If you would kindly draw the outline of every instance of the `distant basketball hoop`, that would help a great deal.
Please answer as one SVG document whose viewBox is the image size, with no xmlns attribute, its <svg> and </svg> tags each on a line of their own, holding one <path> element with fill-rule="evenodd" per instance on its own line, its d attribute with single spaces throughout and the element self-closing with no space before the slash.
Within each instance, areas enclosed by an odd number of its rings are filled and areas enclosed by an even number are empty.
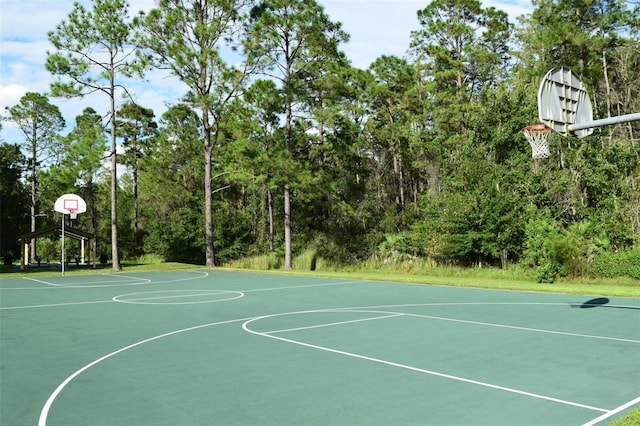
<svg viewBox="0 0 640 426">
<path fill-rule="evenodd" d="M 85 213 L 87 208 L 86 203 L 81 197 L 75 194 L 64 194 L 57 199 L 54 205 L 54 210 L 60 213 L 65 214 L 69 214 L 71 217 L 71 219 L 76 219 L 78 214 Z"/>
<path fill-rule="evenodd" d="M 64 276 L 65 270 L 65 224 L 64 215 L 68 214 L 72 220 L 76 219 L 78 214 L 86 212 L 86 202 L 79 196 L 75 194 L 64 194 L 57 199 L 54 205 L 54 211 L 62 213 L 61 234 L 62 232 L 61 243 L 61 253 L 62 251 L 61 264 L 62 276 Z"/>
</svg>

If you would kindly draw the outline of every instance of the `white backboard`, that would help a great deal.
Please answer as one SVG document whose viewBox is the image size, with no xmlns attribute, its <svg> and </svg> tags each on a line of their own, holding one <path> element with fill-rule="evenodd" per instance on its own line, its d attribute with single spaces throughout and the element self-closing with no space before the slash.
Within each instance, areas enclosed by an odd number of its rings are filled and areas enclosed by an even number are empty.
<svg viewBox="0 0 640 426">
<path fill-rule="evenodd" d="M 57 199 L 54 205 L 54 210 L 61 213 L 66 214 L 75 214 L 82 213 L 86 212 L 86 202 L 79 196 L 75 194 L 64 194 Z"/>
<path fill-rule="evenodd" d="M 538 108 L 540 121 L 556 132 L 564 136 L 574 136 L 580 138 L 593 134 L 593 128 L 588 128 L 571 131 L 568 127 L 594 121 L 592 106 L 586 87 L 572 71 L 565 67 L 557 67 L 550 70 L 544 77 L 541 82 L 538 93 Z"/>
</svg>

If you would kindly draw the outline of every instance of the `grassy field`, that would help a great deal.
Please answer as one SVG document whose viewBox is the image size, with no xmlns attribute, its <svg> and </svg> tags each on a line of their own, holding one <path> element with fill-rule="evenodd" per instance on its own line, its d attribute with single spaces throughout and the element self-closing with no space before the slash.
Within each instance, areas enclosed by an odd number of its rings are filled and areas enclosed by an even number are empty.
<svg viewBox="0 0 640 426">
<path fill-rule="evenodd" d="M 340 269 L 325 267 L 312 269 L 298 260 L 297 266 L 290 271 L 257 262 L 235 262 L 217 269 L 251 271 L 263 273 L 286 274 L 360 280 L 382 281 L 508 290 L 547 292 L 568 294 L 601 295 L 616 297 L 640 297 L 640 281 L 629 278 L 603 279 L 588 278 L 572 279 L 560 279 L 553 284 L 537 283 L 533 277 L 518 269 L 505 270 L 494 268 L 429 267 L 410 265 L 365 265 Z M 122 272 L 137 272 L 190 269 L 204 267 L 200 265 L 143 259 L 136 261 L 122 261 Z M 48 268 L 28 268 L 21 270 L 16 267 L 0 266 L 1 275 L 9 274 L 36 276 L 57 275 L 61 273 L 59 265 Z M 99 265 L 95 268 L 86 267 L 82 268 L 70 267 L 66 269 L 65 274 L 88 274 L 104 272 L 112 272 L 110 265 Z"/>
<path fill-rule="evenodd" d="M 640 408 L 636 408 L 630 412 L 624 417 L 623 417 L 610 423 L 609 422 L 609 426 L 636 426 L 640 425 Z"/>
</svg>

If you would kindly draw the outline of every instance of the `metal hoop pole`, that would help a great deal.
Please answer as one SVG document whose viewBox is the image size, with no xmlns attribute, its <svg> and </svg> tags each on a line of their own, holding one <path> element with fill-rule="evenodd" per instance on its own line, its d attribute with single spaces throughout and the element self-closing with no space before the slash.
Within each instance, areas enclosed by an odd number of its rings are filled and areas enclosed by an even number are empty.
<svg viewBox="0 0 640 426">
<path fill-rule="evenodd" d="M 602 126 L 628 122 L 640 120 L 640 113 L 634 113 L 630 114 L 602 119 L 581 123 L 577 124 L 573 124 L 567 125 L 567 130 L 570 132 L 586 129 L 594 127 L 602 127 Z"/>
<path fill-rule="evenodd" d="M 62 232 L 61 253 L 62 258 L 61 261 L 61 267 L 62 275 L 64 278 L 65 272 L 65 222 L 64 218 L 65 214 L 63 212 L 62 215 L 62 223 L 61 228 Z"/>
</svg>

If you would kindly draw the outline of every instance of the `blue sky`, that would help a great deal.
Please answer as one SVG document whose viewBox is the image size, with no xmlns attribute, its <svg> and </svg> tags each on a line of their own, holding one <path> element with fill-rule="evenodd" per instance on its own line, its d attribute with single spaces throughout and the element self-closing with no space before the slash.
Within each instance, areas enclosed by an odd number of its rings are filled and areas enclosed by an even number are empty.
<svg viewBox="0 0 640 426">
<path fill-rule="evenodd" d="M 25 93 L 30 91 L 46 93 L 53 78 L 44 67 L 47 50 L 53 50 L 46 36 L 61 21 L 66 18 L 73 7 L 73 0 L 0 0 L 0 114 L 5 115 L 5 107 L 16 105 Z M 351 35 L 351 41 L 342 47 L 354 66 L 366 69 L 371 62 L 382 55 L 404 56 L 408 46 L 411 31 L 418 28 L 416 12 L 428 5 L 428 0 L 318 0 L 332 20 L 341 22 L 345 31 Z M 175 79 L 150 76 L 148 82 L 136 84 L 133 90 L 138 101 L 142 106 L 154 108 L 158 117 L 165 110 L 167 103 L 174 102 L 184 94 L 185 90 Z M 67 100 L 51 98 L 51 102 L 59 107 L 68 125 L 73 125 L 75 118 L 85 108 L 89 106 L 104 114 L 108 109 L 108 101 L 99 95 L 87 98 Z M 531 0 L 482 0 L 485 7 L 493 6 L 508 13 L 512 22 L 516 23 L 516 17 L 531 12 Z M 9 123 L 5 122 L 0 137 L 6 142 L 21 142 L 21 133 Z M 155 0 L 129 0 L 131 16 L 139 10 L 148 10 L 155 5 Z M 81 3 L 91 4 L 89 0 L 81 0 Z"/>
</svg>

